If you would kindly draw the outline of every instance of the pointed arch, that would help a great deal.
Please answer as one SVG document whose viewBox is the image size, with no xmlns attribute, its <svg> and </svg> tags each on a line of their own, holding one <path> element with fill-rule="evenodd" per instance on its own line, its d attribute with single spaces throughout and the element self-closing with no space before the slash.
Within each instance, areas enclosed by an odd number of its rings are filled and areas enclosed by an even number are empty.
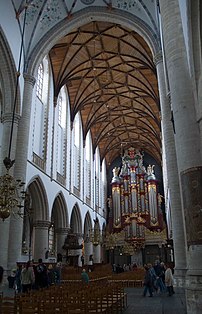
<svg viewBox="0 0 202 314">
<path fill-rule="evenodd" d="M 51 215 L 51 222 L 53 219 L 56 230 L 57 229 L 62 228 L 65 228 L 69 226 L 68 212 L 66 202 L 64 196 L 62 192 L 60 192 L 56 197 L 53 203 Z"/>
<path fill-rule="evenodd" d="M 14 101 L 15 94 L 16 76 L 16 72 L 17 72 L 14 59 L 8 43 L 6 38 L 0 25 L 0 56 L 1 54 L 0 63 L 0 80 L 1 84 L 0 88 L 2 93 L 2 112 L 5 113 L 12 112 L 12 108 Z M 17 98 L 16 108 L 16 112 L 20 113 L 20 93 L 18 93 Z M 1 69 L 3 69 L 3 72 L 1 72 Z"/>
<path fill-rule="evenodd" d="M 48 53 L 48 52 L 58 40 L 64 36 L 73 29 L 77 27 L 77 28 L 88 23 L 93 20 L 106 22 L 112 21 L 118 24 L 121 22 L 122 25 L 133 30 L 142 36 L 147 43 L 151 50 L 154 56 L 159 50 L 160 42 L 154 31 L 141 19 L 134 15 L 130 13 L 124 12 L 121 10 L 110 10 L 99 7 L 91 7 L 91 12 L 89 15 L 89 8 L 82 10 L 73 16 L 72 17 L 70 22 L 65 19 L 54 28 L 47 32 L 46 34 L 34 48 L 31 52 L 29 58 L 27 59 L 26 70 L 31 73 L 34 73 L 40 61 L 41 57 Z"/>
<path fill-rule="evenodd" d="M 81 216 L 80 209 L 77 203 L 76 203 L 73 208 L 72 211 L 70 221 L 70 227 L 73 233 L 82 233 L 82 220 Z"/>
<path fill-rule="evenodd" d="M 92 220 L 89 212 L 89 210 L 86 214 L 84 221 L 84 241 L 88 238 L 89 238 L 91 233 L 92 227 Z"/>
<path fill-rule="evenodd" d="M 44 221 L 42 220 L 48 221 L 49 219 L 49 207 L 48 203 L 47 194 L 43 183 L 40 177 L 35 177 L 29 184 L 27 187 L 28 194 L 30 195 L 31 203 L 32 204 L 30 204 L 33 209 L 33 215 L 34 221 L 40 220 Z"/>
</svg>

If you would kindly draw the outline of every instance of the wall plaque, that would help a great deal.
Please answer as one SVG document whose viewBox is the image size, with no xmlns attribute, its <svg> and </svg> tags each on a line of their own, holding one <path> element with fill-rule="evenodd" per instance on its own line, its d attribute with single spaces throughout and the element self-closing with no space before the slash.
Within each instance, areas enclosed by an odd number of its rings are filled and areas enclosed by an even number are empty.
<svg viewBox="0 0 202 314">
<path fill-rule="evenodd" d="M 196 168 L 191 168 L 181 173 L 182 194 L 183 198 L 184 210 L 185 218 L 185 222 L 187 238 L 187 246 L 202 244 L 202 167 L 194 167 Z"/>
</svg>

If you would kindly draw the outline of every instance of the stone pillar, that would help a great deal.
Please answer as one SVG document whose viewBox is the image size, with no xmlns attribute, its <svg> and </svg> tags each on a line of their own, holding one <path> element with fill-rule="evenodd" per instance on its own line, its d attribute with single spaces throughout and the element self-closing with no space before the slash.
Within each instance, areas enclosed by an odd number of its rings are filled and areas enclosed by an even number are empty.
<svg viewBox="0 0 202 314">
<path fill-rule="evenodd" d="M 27 157 L 28 153 L 29 133 L 30 125 L 31 112 L 32 98 L 33 90 L 35 82 L 35 78 L 27 74 L 24 74 L 24 95 L 23 100 L 22 115 L 19 124 L 17 142 L 17 146 L 18 148 L 16 152 L 15 171 L 15 173 L 16 177 L 20 177 L 24 181 L 26 177 Z"/>
<path fill-rule="evenodd" d="M 93 255 L 93 245 L 91 241 L 89 240 L 91 239 L 87 237 L 84 243 L 84 263 L 85 265 L 89 265 L 91 264 L 89 260 L 90 255 Z"/>
<path fill-rule="evenodd" d="M 48 238 L 48 234 L 50 225 L 50 222 L 48 221 L 37 221 L 35 222 L 34 222 L 33 241 L 33 253 L 34 261 L 38 261 L 39 258 L 42 258 L 43 261 L 45 261 L 45 255 L 49 248 Z"/>
<path fill-rule="evenodd" d="M 76 256 L 77 254 L 78 256 L 78 266 L 81 267 L 82 267 L 82 262 L 81 258 L 82 254 L 82 249 L 78 249 L 77 252 Z M 83 242 L 83 236 L 78 236 L 78 242 L 80 246 Z"/>
<path fill-rule="evenodd" d="M 59 228 L 55 230 L 56 234 L 56 256 L 58 253 L 62 253 L 60 254 L 65 255 L 66 253 L 67 252 L 62 249 L 62 248 L 65 242 L 65 239 L 68 233 L 69 229 L 70 228 Z"/>
<path fill-rule="evenodd" d="M 187 305 L 187 314 L 196 314 L 201 313 L 202 309 L 202 263 L 202 210 L 202 171 L 200 149 L 200 137 L 199 127 L 196 117 L 195 102 L 190 74 L 187 59 L 187 51 L 185 45 L 178 0 L 172 0 L 168 1 L 160 0 L 160 10 L 162 19 L 163 35 L 170 90 L 175 130 L 175 140 L 181 193 L 183 210 L 185 218 L 187 257 L 187 274 L 186 279 L 187 285 L 186 289 Z"/>
<path fill-rule="evenodd" d="M 97 245 L 93 245 L 93 252 L 94 264 L 102 263 L 101 262 L 101 245 L 99 244 Z"/>
<path fill-rule="evenodd" d="M 33 89 L 35 81 L 34 77 L 28 75 L 24 75 L 24 89 L 22 110 L 22 114 L 19 123 L 17 135 L 17 139 L 14 172 L 15 178 L 20 179 L 25 182 L 26 174 L 27 161 L 28 147 L 29 137 L 30 119 Z M 11 215 L 10 222 L 9 238 L 8 255 L 8 268 L 13 268 L 18 260 L 20 260 L 21 256 L 22 239 L 23 223 L 23 218 L 17 218 Z"/>
<path fill-rule="evenodd" d="M 158 82 L 160 100 L 162 123 L 162 129 L 164 141 L 165 152 L 166 158 L 166 162 L 168 185 L 170 191 L 171 201 L 171 218 L 173 230 L 173 240 L 175 255 L 175 272 L 176 284 L 179 286 L 185 286 L 186 262 L 186 255 L 184 227 L 184 218 L 182 210 L 181 200 L 179 196 L 180 194 L 180 190 L 178 172 L 176 152 L 174 134 L 173 126 L 171 120 L 171 115 L 170 98 L 166 92 L 165 79 L 165 75 L 163 63 L 162 53 L 160 52 L 155 56 L 154 61 L 156 65 Z"/>
<path fill-rule="evenodd" d="M 1 175 L 5 174 L 6 170 L 6 169 L 3 163 L 4 158 L 8 156 L 9 143 L 10 139 L 11 126 L 13 114 L 11 113 L 5 113 L 2 118 L 3 126 L 2 143 L 4 144 L 1 146 L 0 153 L 1 151 L 0 159 L 0 163 Z M 2 265 L 5 270 L 7 270 L 8 264 L 7 266 L 8 260 L 8 254 L 9 236 L 10 218 L 9 218 L 4 221 L 0 220 L 0 261 L 1 267 Z M 15 115 L 14 120 L 14 125 L 12 141 L 11 154 L 11 158 L 13 161 L 15 152 L 16 144 L 16 137 L 19 120 L 20 116 L 19 115 Z M 10 169 L 10 174 L 12 174 L 13 168 Z"/>
</svg>

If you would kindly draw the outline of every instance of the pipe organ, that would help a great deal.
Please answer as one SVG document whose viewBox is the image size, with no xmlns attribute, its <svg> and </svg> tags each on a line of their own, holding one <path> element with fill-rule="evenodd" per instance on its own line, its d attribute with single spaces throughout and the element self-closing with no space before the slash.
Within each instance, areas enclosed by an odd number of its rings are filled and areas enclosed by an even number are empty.
<svg viewBox="0 0 202 314">
<path fill-rule="evenodd" d="M 112 188 L 112 201 L 111 228 L 110 233 L 117 233 L 124 230 L 125 234 L 125 240 L 132 243 L 143 242 L 145 238 L 145 230 L 148 229 L 151 231 L 162 231 L 163 227 L 163 218 L 161 208 L 161 197 L 158 191 L 158 182 L 154 173 L 154 165 L 149 165 L 146 170 L 143 164 L 143 153 L 140 151 L 131 147 L 124 154 L 122 158 L 122 164 L 120 168 L 116 167 L 113 170 L 113 176 L 111 184 Z"/>
</svg>

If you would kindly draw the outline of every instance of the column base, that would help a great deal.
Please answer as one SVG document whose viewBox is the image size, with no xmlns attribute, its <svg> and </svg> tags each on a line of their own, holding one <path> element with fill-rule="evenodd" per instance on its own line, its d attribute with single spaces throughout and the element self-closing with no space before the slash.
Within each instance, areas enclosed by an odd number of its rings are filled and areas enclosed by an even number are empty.
<svg viewBox="0 0 202 314">
<path fill-rule="evenodd" d="M 187 271 L 186 280 L 186 290 L 185 288 L 186 293 L 187 313 L 188 314 L 201 314 L 202 312 L 202 271 L 200 270 L 196 271 Z"/>
<path fill-rule="evenodd" d="M 175 268 L 174 273 L 175 286 L 181 288 L 185 288 L 186 284 L 186 274 L 187 270 L 185 269 L 181 269 Z"/>
</svg>

